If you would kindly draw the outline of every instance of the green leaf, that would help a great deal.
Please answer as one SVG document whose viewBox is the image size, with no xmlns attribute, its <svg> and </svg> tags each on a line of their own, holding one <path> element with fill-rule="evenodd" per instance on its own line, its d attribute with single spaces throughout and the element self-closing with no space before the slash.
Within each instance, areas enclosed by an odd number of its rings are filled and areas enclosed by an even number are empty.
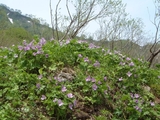
<svg viewBox="0 0 160 120">
<path fill-rule="evenodd" d="M 43 72 L 43 68 L 40 68 L 39 70 L 39 74 L 41 74 L 42 76 Z"/>
<path fill-rule="evenodd" d="M 57 69 L 56 65 L 53 65 L 49 67 L 49 70 L 54 71 Z"/>
</svg>

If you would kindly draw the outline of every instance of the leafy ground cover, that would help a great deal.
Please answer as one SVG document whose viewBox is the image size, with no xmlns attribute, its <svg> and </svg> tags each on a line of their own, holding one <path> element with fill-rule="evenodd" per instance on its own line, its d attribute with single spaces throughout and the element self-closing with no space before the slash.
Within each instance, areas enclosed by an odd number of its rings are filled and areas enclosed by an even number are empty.
<svg viewBox="0 0 160 120">
<path fill-rule="evenodd" d="M 0 119 L 5 120 L 56 120 L 107 120 L 156 120 L 160 119 L 160 106 L 159 101 L 160 97 L 160 69 L 149 69 L 148 64 L 140 59 L 132 59 L 122 54 L 118 51 L 112 51 L 82 41 L 74 40 L 67 40 L 58 44 L 54 40 L 48 41 L 42 38 L 42 39 L 35 38 L 32 42 L 28 43 L 25 41 L 20 45 L 9 48 L 0 47 Z"/>
</svg>

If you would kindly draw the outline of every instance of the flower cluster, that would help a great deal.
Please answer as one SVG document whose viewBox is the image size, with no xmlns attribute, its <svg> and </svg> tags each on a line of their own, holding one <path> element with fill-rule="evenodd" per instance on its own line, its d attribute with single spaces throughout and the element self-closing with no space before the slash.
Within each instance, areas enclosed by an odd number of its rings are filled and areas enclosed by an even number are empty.
<svg viewBox="0 0 160 120">
<path fill-rule="evenodd" d="M 46 43 L 46 41 L 44 38 L 40 39 L 40 41 L 36 44 L 35 40 L 33 40 L 29 43 L 27 45 L 27 43 L 24 39 L 23 46 L 18 46 L 18 49 L 21 51 L 26 51 L 24 52 L 31 50 L 35 51 L 33 53 L 34 57 L 35 56 L 38 54 L 43 54 L 42 46 Z M 47 54 L 46 57 L 48 57 Z"/>
</svg>

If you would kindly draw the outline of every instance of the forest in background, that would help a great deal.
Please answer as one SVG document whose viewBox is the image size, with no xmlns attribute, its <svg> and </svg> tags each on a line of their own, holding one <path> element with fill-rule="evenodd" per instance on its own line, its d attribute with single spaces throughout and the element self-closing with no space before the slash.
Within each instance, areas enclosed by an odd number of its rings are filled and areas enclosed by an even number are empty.
<svg viewBox="0 0 160 120">
<path fill-rule="evenodd" d="M 71 3 L 77 5 L 76 11 L 71 17 L 71 13 L 67 7 L 68 12 L 68 16 L 66 15 L 61 15 L 57 14 L 59 5 L 61 1 L 57 3 L 55 11 L 52 11 L 52 6 L 49 7 L 53 13 L 51 14 L 52 22 L 52 27 L 50 27 L 48 23 L 42 18 L 37 18 L 33 15 L 22 15 L 22 12 L 19 10 L 15 10 L 3 4 L 0 5 L 0 35 L 1 33 L 0 40 L 0 46 L 6 46 L 8 47 L 12 45 L 20 44 L 22 40 L 28 40 L 28 41 L 32 40 L 34 35 L 38 35 L 41 39 L 42 37 L 48 40 L 53 38 L 58 40 L 65 39 L 75 38 L 80 40 L 84 40 L 88 42 L 91 42 L 97 45 L 109 48 L 111 51 L 116 50 L 120 51 L 124 54 L 128 55 L 133 58 L 141 58 L 144 60 L 152 61 L 152 65 L 158 64 L 160 63 L 159 48 L 160 47 L 159 40 L 159 21 L 156 11 L 155 14 L 155 20 L 153 24 L 157 30 L 154 37 L 148 37 L 146 33 L 143 30 L 144 23 L 140 19 L 128 18 L 128 14 L 125 11 L 125 6 L 121 2 L 109 3 L 104 7 L 109 8 L 114 6 L 118 9 L 109 11 L 113 14 L 110 14 L 106 11 L 101 11 L 109 14 L 104 15 L 97 13 L 96 12 L 97 16 L 92 13 L 96 4 L 96 0 L 93 1 L 94 4 L 92 9 L 88 9 L 91 13 L 85 9 L 82 12 L 82 8 L 81 4 L 85 4 L 83 3 Z M 92 34 L 88 34 L 84 32 L 86 25 L 91 21 L 96 19 L 99 23 L 101 29 Z M 65 19 L 67 22 L 63 25 L 57 23 L 63 23 Z M 90 4 L 85 2 L 86 6 L 83 6 L 87 8 L 87 4 Z M 149 59 L 154 56 L 153 60 Z M 101 2 L 103 3 L 98 3 L 103 5 L 105 3 Z M 88 15 L 88 19 L 84 17 Z M 104 19 L 106 16 L 108 20 Z"/>
</svg>

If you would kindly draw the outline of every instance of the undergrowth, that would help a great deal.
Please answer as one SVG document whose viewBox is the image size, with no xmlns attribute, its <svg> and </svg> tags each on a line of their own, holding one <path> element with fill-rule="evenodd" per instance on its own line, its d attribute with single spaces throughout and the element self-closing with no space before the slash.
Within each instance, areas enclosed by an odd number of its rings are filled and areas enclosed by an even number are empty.
<svg viewBox="0 0 160 120">
<path fill-rule="evenodd" d="M 159 100 L 160 92 L 159 86 L 160 86 L 160 69 L 148 69 L 148 63 L 139 59 L 132 59 L 122 54 L 118 51 L 111 51 L 105 48 L 98 47 L 93 44 L 89 44 L 85 42 L 76 40 L 67 40 L 58 44 L 54 40 L 50 41 L 43 39 L 34 38 L 36 39 L 29 43 L 24 42 L 18 46 L 13 46 L 10 48 L 0 48 L 0 118 L 3 120 L 24 120 L 28 119 L 35 120 L 79 120 L 77 119 L 108 120 L 156 120 L 160 119 L 160 105 L 157 99 Z"/>
</svg>

